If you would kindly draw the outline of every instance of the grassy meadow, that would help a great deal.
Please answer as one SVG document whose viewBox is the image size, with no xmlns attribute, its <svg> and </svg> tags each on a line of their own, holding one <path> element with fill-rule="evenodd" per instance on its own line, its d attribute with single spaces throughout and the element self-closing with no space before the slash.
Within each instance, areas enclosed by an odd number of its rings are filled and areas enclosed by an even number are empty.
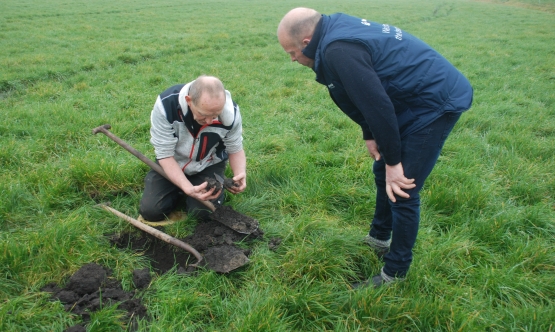
<svg viewBox="0 0 555 332">
<path fill-rule="evenodd" d="M 150 317 L 139 322 L 140 331 L 555 331 L 555 1 L 378 0 L 228 1 L 123 0 L 119 1 L 4 0 L 0 2 L 0 264 L 0 331 L 62 331 L 81 321 L 39 289 L 51 282 L 62 283 L 85 263 L 94 262 L 110 267 L 127 288 L 131 288 L 131 270 L 149 265 L 143 256 L 113 247 L 107 235 L 134 230 L 124 221 L 94 206 L 100 201 L 111 201 L 114 208 L 136 217 L 147 166 L 103 135 L 91 135 L 92 128 L 108 123 L 117 135 L 151 158 L 155 157 L 149 141 L 149 115 L 157 95 L 171 85 L 188 82 L 203 73 L 220 77 L 240 107 L 244 123 L 244 142 L 248 164 L 248 188 L 243 194 L 228 198 L 234 209 L 259 220 L 267 238 L 281 237 L 283 243 L 273 252 L 263 240 L 255 246 L 249 265 L 225 276 L 206 270 L 193 277 L 170 273 L 156 276 L 142 295 Z M 370 160 L 358 127 L 337 109 L 310 69 L 291 62 L 276 40 L 276 27 L 284 13 L 296 6 L 308 6 L 327 14 L 342 12 L 400 27 L 429 43 L 467 75 L 476 90 L 473 107 L 461 117 L 422 193 L 422 219 L 412 267 L 406 281 L 387 288 L 352 291 L 349 283 L 378 273 L 383 263 L 361 242 L 373 217 L 375 192 Z M 125 331 L 127 327 L 116 307 L 107 307 L 93 314 L 87 331 Z M 165 229 L 171 236 L 184 237 L 196 221 L 191 219 Z"/>
</svg>

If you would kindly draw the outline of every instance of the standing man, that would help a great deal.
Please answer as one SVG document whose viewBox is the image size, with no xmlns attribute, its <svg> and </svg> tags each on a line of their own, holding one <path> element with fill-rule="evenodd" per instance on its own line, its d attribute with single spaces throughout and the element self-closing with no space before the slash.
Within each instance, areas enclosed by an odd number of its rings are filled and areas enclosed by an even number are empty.
<svg viewBox="0 0 555 332">
<path fill-rule="evenodd" d="M 381 272 L 364 283 L 354 286 L 379 286 L 404 279 L 412 262 L 412 250 L 416 240 L 420 216 L 420 201 L 419 192 L 435 164 L 445 141 L 461 114 L 472 105 L 473 90 L 468 80 L 442 56 L 428 45 L 397 27 L 369 21 L 340 13 L 327 16 L 308 8 L 295 8 L 286 14 L 280 22 L 277 32 L 279 42 L 292 60 L 313 69 L 316 74 L 316 81 L 327 86 L 330 96 L 339 108 L 362 128 L 362 135 L 370 155 L 374 160 L 373 171 L 377 188 L 375 212 L 368 235 L 364 240 L 386 262 Z"/>
<path fill-rule="evenodd" d="M 157 161 L 171 181 L 152 170 L 145 176 L 145 188 L 140 204 L 140 212 L 142 219 L 149 221 L 162 221 L 173 211 L 183 193 L 187 196 L 187 212 L 200 218 L 206 218 L 209 212 L 200 201 L 208 200 L 220 203 L 224 200 L 223 190 L 215 192 L 215 187 L 207 191 L 205 177 L 214 178 L 215 173 L 223 177 L 228 160 L 234 175 L 233 180 L 237 186 L 229 189 L 234 195 L 246 189 L 246 159 L 242 143 L 242 121 L 238 106 L 233 101 L 229 93 L 218 78 L 209 76 L 200 76 L 193 82 L 172 86 L 158 96 L 151 114 L 151 142 L 154 148 Z"/>
</svg>

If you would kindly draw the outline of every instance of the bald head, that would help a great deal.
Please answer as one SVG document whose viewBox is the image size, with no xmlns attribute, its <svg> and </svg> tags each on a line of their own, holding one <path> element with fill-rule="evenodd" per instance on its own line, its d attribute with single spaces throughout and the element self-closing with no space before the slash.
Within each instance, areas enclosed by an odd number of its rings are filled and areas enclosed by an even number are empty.
<svg viewBox="0 0 555 332">
<path fill-rule="evenodd" d="M 288 12 L 279 23 L 277 33 L 279 42 L 285 51 L 285 52 L 289 54 L 292 61 L 295 61 L 302 65 L 313 68 L 314 64 L 314 60 L 307 57 L 301 52 L 310 42 L 314 33 L 316 26 L 321 18 L 321 14 L 312 9 L 299 7 Z"/>
<path fill-rule="evenodd" d="M 283 47 L 283 42 L 292 42 L 298 45 L 306 38 L 310 39 L 314 32 L 316 26 L 322 15 L 314 9 L 300 7 L 291 10 L 283 17 L 279 24 L 277 32 L 279 40 Z"/>
<path fill-rule="evenodd" d="M 225 90 L 222 82 L 218 78 L 211 76 L 203 75 L 199 77 L 191 84 L 188 95 L 189 95 L 192 102 L 196 105 L 199 101 L 202 98 L 200 97 L 205 95 L 211 99 L 216 99 L 225 101 Z"/>
<path fill-rule="evenodd" d="M 191 112 L 195 121 L 201 125 L 210 125 L 220 116 L 224 108 L 226 100 L 226 94 L 222 82 L 216 77 L 203 75 L 199 77 L 190 85 L 188 93 L 189 94 L 184 97 L 189 109 Z"/>
</svg>

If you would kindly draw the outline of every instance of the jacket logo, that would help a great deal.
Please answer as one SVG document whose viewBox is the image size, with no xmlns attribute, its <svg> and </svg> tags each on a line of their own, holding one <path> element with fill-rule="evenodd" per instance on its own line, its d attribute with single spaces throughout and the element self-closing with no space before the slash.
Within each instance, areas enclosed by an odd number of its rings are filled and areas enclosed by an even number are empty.
<svg viewBox="0 0 555 332">
<path fill-rule="evenodd" d="M 368 26 L 369 26 L 372 24 L 365 19 L 362 19 L 361 22 L 361 24 Z"/>
<path fill-rule="evenodd" d="M 334 89 L 335 87 L 333 83 L 330 83 L 328 86 L 329 89 Z"/>
<path fill-rule="evenodd" d="M 392 27 L 395 29 L 395 38 L 398 40 L 402 40 L 403 35 L 402 34 L 402 30 L 396 27 Z M 391 31 L 391 27 L 388 25 L 387 24 L 383 24 L 382 27 L 382 33 L 384 33 L 389 34 Z"/>
</svg>

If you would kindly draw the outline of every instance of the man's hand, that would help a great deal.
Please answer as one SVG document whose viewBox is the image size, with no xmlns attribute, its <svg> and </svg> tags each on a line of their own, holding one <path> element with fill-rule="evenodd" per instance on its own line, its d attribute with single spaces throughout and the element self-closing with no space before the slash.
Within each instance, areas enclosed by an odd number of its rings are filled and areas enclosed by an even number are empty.
<svg viewBox="0 0 555 332">
<path fill-rule="evenodd" d="M 204 201 L 209 200 L 213 200 L 219 197 L 221 190 L 215 191 L 216 188 L 214 187 L 207 191 L 206 188 L 209 182 L 205 182 L 201 184 L 201 185 L 189 187 L 187 191 L 185 191 L 185 194 L 198 200 Z"/>
<path fill-rule="evenodd" d="M 209 183 L 205 182 L 197 186 L 193 186 L 187 178 L 173 157 L 167 157 L 169 158 L 160 159 L 159 163 L 170 180 L 173 183 L 179 187 L 186 195 L 202 201 L 211 200 L 216 199 L 219 195 L 221 190 L 215 191 L 216 188 L 211 188 L 210 190 L 206 190 L 207 184 Z"/>
<path fill-rule="evenodd" d="M 246 180 L 246 158 L 244 150 L 229 155 L 229 163 L 234 175 L 232 180 L 239 185 L 236 187 L 228 188 L 229 191 L 234 194 L 237 194 L 244 191 L 247 185 Z"/>
<path fill-rule="evenodd" d="M 410 196 L 405 192 L 401 189 L 410 189 L 415 188 L 414 179 L 407 179 L 404 175 L 404 171 L 401 163 L 393 166 L 386 165 L 386 192 L 389 198 L 392 202 L 396 202 L 394 194 L 395 194 L 404 198 L 409 198 Z"/>
<path fill-rule="evenodd" d="M 381 158 L 378 148 L 378 146 L 375 140 L 366 140 L 366 145 L 369 153 L 372 159 L 373 159 L 376 161 L 380 160 L 380 156 Z"/>
<path fill-rule="evenodd" d="M 236 194 L 240 193 L 244 191 L 246 187 L 246 174 L 245 172 L 241 172 L 233 177 L 232 179 L 235 184 L 237 184 L 237 186 L 226 188 L 229 191 L 234 194 Z"/>
</svg>

